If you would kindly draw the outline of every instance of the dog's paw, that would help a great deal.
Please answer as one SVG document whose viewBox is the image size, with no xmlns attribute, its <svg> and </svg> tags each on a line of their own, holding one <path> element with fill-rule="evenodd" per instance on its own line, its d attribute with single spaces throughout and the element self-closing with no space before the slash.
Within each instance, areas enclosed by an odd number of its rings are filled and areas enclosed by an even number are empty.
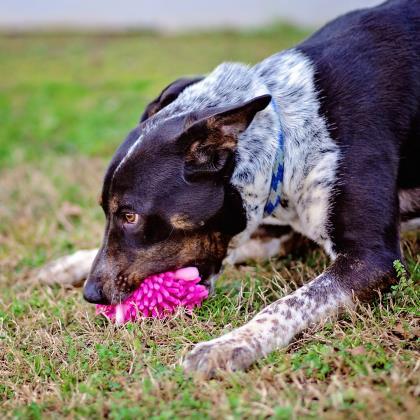
<svg viewBox="0 0 420 420">
<path fill-rule="evenodd" d="M 250 366 L 255 360 L 255 353 L 245 341 L 233 338 L 231 339 L 225 339 L 221 338 L 208 342 L 204 342 L 197 344 L 193 350 L 187 354 L 182 363 L 184 370 L 188 373 L 198 373 L 210 378 L 216 376 L 219 371 L 231 371 L 243 370 Z"/>
<path fill-rule="evenodd" d="M 91 250 L 80 250 L 73 254 L 66 256 L 60 258 L 47 264 L 39 269 L 35 276 L 35 281 L 45 284 L 60 284 L 66 286 L 80 286 L 87 277 L 94 259 L 98 251 L 96 248 Z"/>
</svg>

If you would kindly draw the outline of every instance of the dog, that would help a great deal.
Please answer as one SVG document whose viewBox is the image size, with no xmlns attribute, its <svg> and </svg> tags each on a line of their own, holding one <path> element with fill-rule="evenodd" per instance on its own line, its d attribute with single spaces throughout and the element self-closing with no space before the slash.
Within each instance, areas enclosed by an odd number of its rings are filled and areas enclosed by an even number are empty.
<svg viewBox="0 0 420 420">
<path fill-rule="evenodd" d="M 331 259 L 331 265 L 322 273 L 291 294 L 271 303 L 245 325 L 213 340 L 197 344 L 182 362 L 186 371 L 212 375 L 218 370 L 241 370 L 273 351 L 287 345 L 299 332 L 353 304 L 355 300 L 369 301 L 396 281 L 393 261 L 402 259 L 400 244 L 400 227 L 418 228 L 420 222 L 420 0 L 390 0 L 376 7 L 351 12 L 331 22 L 294 48 L 275 54 L 252 67 L 238 63 L 223 63 L 206 76 L 180 79 L 168 86 L 146 109 L 140 121 L 117 150 L 106 172 L 100 203 L 106 215 L 105 235 L 100 251 L 87 251 L 63 266 L 80 280 L 87 269 L 71 272 L 83 259 L 88 267 L 96 253 L 84 290 L 84 297 L 88 302 L 105 304 L 122 302 L 149 275 L 191 265 L 198 267 L 204 283 L 211 288 L 224 264 L 240 262 L 254 256 L 261 258 L 275 256 L 295 231 L 323 247 Z"/>
</svg>

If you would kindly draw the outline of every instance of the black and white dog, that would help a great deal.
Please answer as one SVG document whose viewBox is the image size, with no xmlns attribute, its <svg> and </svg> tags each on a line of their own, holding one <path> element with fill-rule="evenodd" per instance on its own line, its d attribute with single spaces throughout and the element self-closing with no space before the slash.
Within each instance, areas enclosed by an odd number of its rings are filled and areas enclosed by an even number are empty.
<svg viewBox="0 0 420 420">
<path fill-rule="evenodd" d="M 211 373 L 217 368 L 236 370 L 245 368 L 261 357 L 289 343 L 297 333 L 352 303 L 353 299 L 368 300 L 395 280 L 393 261 L 402 258 L 400 247 L 400 223 L 408 220 L 412 227 L 420 223 L 420 178 L 420 0 L 391 0 L 377 7 L 350 13 L 330 23 L 295 48 L 274 55 L 252 67 L 237 63 L 223 63 L 206 77 L 178 80 L 165 89 L 147 108 L 141 122 L 118 149 L 105 175 L 101 203 L 107 219 L 103 245 L 97 254 L 84 289 L 84 297 L 92 303 L 116 303 L 127 297 L 149 274 L 195 265 L 209 285 L 225 263 L 234 263 L 249 256 L 250 238 L 263 225 L 287 225 L 321 245 L 333 261 L 327 270 L 293 293 L 269 305 L 245 325 L 221 337 L 197 345 L 182 362 L 187 370 Z M 256 251 L 271 256 L 278 250 L 281 243 L 280 239 Z M 67 267 L 79 266 L 81 259 L 89 266 L 93 256 L 92 252 L 75 257 Z"/>
</svg>

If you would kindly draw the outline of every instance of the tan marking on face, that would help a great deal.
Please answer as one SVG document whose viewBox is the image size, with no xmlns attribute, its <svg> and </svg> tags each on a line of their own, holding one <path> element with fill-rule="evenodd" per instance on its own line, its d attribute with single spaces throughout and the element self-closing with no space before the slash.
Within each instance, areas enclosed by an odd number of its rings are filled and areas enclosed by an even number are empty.
<svg viewBox="0 0 420 420">
<path fill-rule="evenodd" d="M 186 215 L 180 214 L 175 214 L 170 218 L 170 222 L 172 226 L 176 229 L 185 230 L 194 228 L 194 224 L 190 221 Z"/>
<path fill-rule="evenodd" d="M 115 196 L 110 199 L 109 206 L 111 212 L 114 213 L 117 211 L 118 207 L 118 200 Z"/>
</svg>

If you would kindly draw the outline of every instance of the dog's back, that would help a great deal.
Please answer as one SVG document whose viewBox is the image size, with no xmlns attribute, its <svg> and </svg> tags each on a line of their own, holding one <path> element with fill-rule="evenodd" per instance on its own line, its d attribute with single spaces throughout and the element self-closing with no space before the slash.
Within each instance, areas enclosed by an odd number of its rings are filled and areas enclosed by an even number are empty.
<svg viewBox="0 0 420 420">
<path fill-rule="evenodd" d="M 417 167 L 420 154 L 420 0 L 392 0 L 374 8 L 359 10 L 338 18 L 322 28 L 298 47 L 315 63 L 317 89 L 320 94 L 321 112 L 328 120 L 331 135 L 341 145 L 346 160 L 354 163 L 354 172 L 348 165 L 342 175 L 348 178 L 359 178 L 364 169 L 356 163 L 364 161 L 373 167 L 386 156 L 390 159 L 401 159 L 394 166 L 398 172 L 398 184 L 403 219 L 420 216 L 420 172 Z M 371 188 L 367 188 L 367 195 L 384 184 L 391 174 L 385 169 L 378 180 L 368 176 L 363 180 L 365 186 L 371 182 Z M 354 207 L 364 204 L 357 202 Z M 354 181 L 346 184 L 354 186 Z M 347 209 L 351 214 L 354 209 Z"/>
</svg>

